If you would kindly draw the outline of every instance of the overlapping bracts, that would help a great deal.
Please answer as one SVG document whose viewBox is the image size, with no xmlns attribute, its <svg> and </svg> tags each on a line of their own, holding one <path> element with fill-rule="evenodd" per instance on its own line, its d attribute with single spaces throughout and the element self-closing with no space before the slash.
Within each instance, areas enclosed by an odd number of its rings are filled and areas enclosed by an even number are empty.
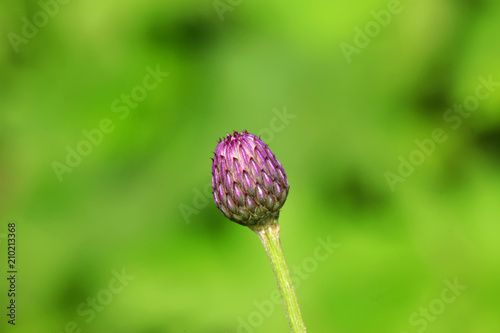
<svg viewBox="0 0 500 333">
<path fill-rule="evenodd" d="M 254 135 L 245 131 L 239 133 L 235 131 L 233 135 L 228 134 L 224 139 L 220 139 L 214 153 L 212 168 L 212 186 L 215 203 L 221 212 L 229 219 L 240 224 L 250 226 L 258 225 L 278 215 L 281 208 L 285 202 L 289 191 L 289 184 L 284 170 L 281 164 L 263 141 Z"/>
</svg>

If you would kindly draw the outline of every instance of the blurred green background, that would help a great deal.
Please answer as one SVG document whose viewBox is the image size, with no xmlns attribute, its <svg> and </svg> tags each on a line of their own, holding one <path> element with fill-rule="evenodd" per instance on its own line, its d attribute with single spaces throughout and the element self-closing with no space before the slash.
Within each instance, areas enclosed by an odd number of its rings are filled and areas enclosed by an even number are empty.
<svg viewBox="0 0 500 333">
<path fill-rule="evenodd" d="M 261 135 L 285 167 L 292 188 L 281 214 L 281 241 L 290 267 L 302 267 L 297 293 L 308 332 L 469 332 L 500 332 L 500 225 L 500 86 L 483 87 L 480 78 L 500 82 L 499 2 L 494 0 L 346 1 L 106 1 L 4 1 L 0 2 L 0 211 L 2 332 L 288 332 L 289 328 L 281 304 L 269 303 L 276 284 L 262 246 L 254 233 L 222 217 L 209 195 L 211 158 L 219 137 L 237 129 Z M 11 220 L 17 223 L 17 326 L 7 325 L 7 225 Z M 318 238 L 339 245 L 324 261 L 317 260 Z M 478 88 L 483 97 L 470 113 L 446 113 L 456 104 L 473 103 Z M 428 143 L 434 130 L 441 128 L 447 139 L 441 143 Z M 426 143 L 430 154 L 421 153 L 415 140 Z M 454 294 L 449 283 L 468 287 Z M 400 166 L 411 157 L 419 166 Z"/>
</svg>

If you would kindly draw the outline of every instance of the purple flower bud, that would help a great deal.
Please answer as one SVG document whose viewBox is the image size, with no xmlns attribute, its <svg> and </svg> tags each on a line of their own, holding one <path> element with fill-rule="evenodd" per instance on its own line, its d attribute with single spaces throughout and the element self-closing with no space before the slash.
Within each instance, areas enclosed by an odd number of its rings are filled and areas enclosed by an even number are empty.
<svg viewBox="0 0 500 333">
<path fill-rule="evenodd" d="M 269 221 L 278 217 L 281 208 L 285 202 L 289 191 L 289 184 L 284 170 L 281 164 L 263 141 L 254 135 L 244 130 L 241 134 L 235 131 L 233 135 L 228 134 L 224 140 L 220 139 L 215 150 L 212 167 L 212 186 L 215 203 L 221 212 L 229 219 L 242 225 L 253 227 L 264 225 Z"/>
</svg>

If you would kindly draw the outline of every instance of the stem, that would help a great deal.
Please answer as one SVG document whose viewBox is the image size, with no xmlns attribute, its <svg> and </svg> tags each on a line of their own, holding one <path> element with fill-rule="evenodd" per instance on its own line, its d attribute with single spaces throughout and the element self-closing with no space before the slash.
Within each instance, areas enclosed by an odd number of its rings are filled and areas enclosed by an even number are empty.
<svg viewBox="0 0 500 333">
<path fill-rule="evenodd" d="M 264 226 L 252 229 L 258 234 L 263 244 L 269 258 L 276 280 L 282 299 L 284 308 L 292 333 L 306 333 L 306 328 L 302 318 L 298 302 L 287 264 L 283 253 L 279 237 L 280 226 L 276 217 L 273 221 Z"/>
</svg>

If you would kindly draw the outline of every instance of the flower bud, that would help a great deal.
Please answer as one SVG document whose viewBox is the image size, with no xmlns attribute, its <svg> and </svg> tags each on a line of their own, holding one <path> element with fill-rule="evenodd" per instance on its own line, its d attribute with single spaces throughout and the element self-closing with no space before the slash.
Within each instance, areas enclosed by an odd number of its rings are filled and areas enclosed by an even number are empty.
<svg viewBox="0 0 500 333">
<path fill-rule="evenodd" d="M 284 170 L 281 164 L 263 141 L 254 135 L 244 130 L 241 134 L 235 131 L 233 135 L 227 134 L 226 138 L 220 139 L 214 153 L 212 168 L 212 186 L 215 203 L 221 212 L 229 219 L 239 224 L 251 227 L 261 226 L 278 217 L 281 208 L 285 202 L 289 191 L 289 184 Z"/>
</svg>

